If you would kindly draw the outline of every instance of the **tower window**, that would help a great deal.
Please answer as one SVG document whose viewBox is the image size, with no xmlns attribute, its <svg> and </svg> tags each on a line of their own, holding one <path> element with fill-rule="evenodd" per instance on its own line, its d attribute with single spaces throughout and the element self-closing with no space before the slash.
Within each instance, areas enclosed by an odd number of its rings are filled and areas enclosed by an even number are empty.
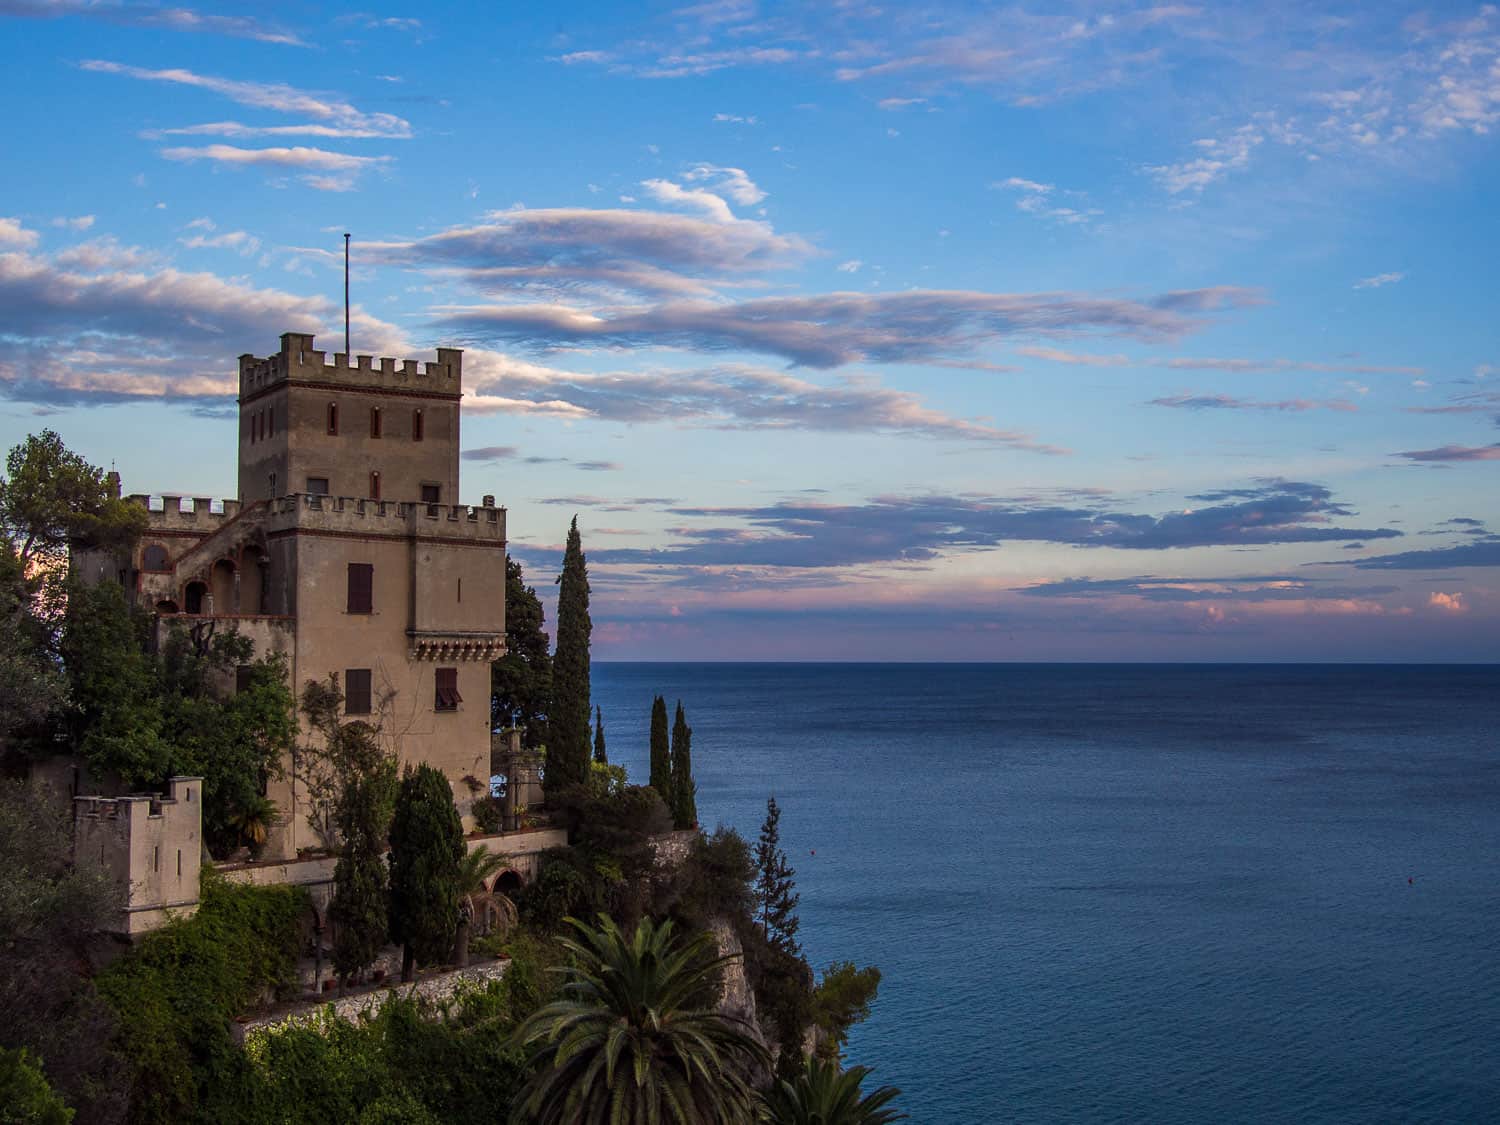
<svg viewBox="0 0 1500 1125">
<path fill-rule="evenodd" d="M 336 403 L 329 403 L 327 409 L 327 433 L 331 436 L 337 436 L 338 432 L 338 408 Z"/>
<path fill-rule="evenodd" d="M 373 614 L 373 568 L 372 564 L 356 563 L 349 563 L 347 570 L 347 613 L 352 614 Z"/>
<path fill-rule="evenodd" d="M 427 484 L 425 483 L 421 485 L 421 502 L 427 504 L 436 504 L 441 502 L 441 486 L 436 484 Z"/>
<path fill-rule="evenodd" d="M 412 441 L 422 441 L 424 437 L 424 418 L 422 409 L 418 409 L 413 411 L 412 426 Z"/>
<path fill-rule="evenodd" d="M 379 407 L 371 408 L 370 415 L 370 437 L 374 439 L 378 439 L 382 437 L 382 413 Z"/>
<path fill-rule="evenodd" d="M 274 406 L 269 406 L 266 411 L 266 420 L 265 437 L 271 437 L 274 431 Z"/>
<path fill-rule="evenodd" d="M 435 672 L 435 711 L 456 711 L 462 702 L 458 689 L 456 668 L 437 668 Z"/>
<path fill-rule="evenodd" d="M 345 669 L 345 693 L 344 710 L 346 715 L 359 715 L 370 714 L 372 698 L 371 692 L 372 674 L 370 669 Z"/>
<path fill-rule="evenodd" d="M 380 472 L 370 472 L 369 485 L 369 492 L 370 498 L 379 501 L 381 498 L 381 487 Z"/>
<path fill-rule="evenodd" d="M 329 479 L 322 477 L 315 477 L 309 476 L 306 480 L 306 492 L 313 495 L 329 495 Z"/>
</svg>

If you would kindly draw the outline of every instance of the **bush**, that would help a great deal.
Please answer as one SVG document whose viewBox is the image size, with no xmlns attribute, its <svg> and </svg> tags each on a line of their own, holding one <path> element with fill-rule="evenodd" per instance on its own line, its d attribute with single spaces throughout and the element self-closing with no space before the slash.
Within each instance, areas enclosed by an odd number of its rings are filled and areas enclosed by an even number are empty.
<svg viewBox="0 0 1500 1125">
<path fill-rule="evenodd" d="M 243 1057 L 229 1040 L 230 1019 L 258 1004 L 268 994 L 280 996 L 294 987 L 302 917 L 308 905 L 301 888 L 233 886 L 210 868 L 203 872 L 200 909 L 192 919 L 174 922 L 147 937 L 98 977 L 99 992 L 117 1013 L 119 1046 L 130 1065 L 130 1117 L 137 1122 L 176 1122 L 207 1111 L 206 1098 L 231 1103 L 245 1080 Z"/>
<path fill-rule="evenodd" d="M 501 801 L 493 796 L 486 796 L 472 802 L 471 813 L 478 831 L 484 834 L 496 834 L 503 831 L 503 811 Z"/>
<path fill-rule="evenodd" d="M 52 1088 L 34 1059 L 24 1048 L 13 1050 L 0 1049 L 0 1125 L 66 1125 L 73 1120 L 74 1112 Z"/>
</svg>

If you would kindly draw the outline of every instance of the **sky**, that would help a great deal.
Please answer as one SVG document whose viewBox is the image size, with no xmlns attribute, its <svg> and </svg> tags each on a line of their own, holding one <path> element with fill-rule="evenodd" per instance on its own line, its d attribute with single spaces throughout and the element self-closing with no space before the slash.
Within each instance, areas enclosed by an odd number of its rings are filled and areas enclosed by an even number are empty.
<svg viewBox="0 0 1500 1125">
<path fill-rule="evenodd" d="M 596 660 L 1496 661 L 1500 643 L 1500 9 L 1485 4 L 778 4 L 420 5 L 354 10 L 314 4 L 178 7 L 126 0 L 0 0 L 0 134 L 12 159 L 0 195 L 0 445 L 48 427 L 135 492 L 234 496 L 236 356 L 273 353 L 282 331 L 317 332 L 329 353 L 342 347 L 342 232 L 351 231 L 354 351 L 423 359 L 439 344 L 464 347 L 463 499 L 493 494 L 508 507 L 511 549 L 550 606 L 568 521 L 577 514 L 592 580 Z"/>
</svg>

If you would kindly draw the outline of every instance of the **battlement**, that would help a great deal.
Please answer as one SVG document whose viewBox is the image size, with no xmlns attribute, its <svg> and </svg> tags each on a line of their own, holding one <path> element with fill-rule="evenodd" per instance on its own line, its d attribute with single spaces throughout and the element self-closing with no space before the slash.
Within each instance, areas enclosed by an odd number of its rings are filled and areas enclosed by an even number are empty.
<svg viewBox="0 0 1500 1125">
<path fill-rule="evenodd" d="M 304 527 L 360 533 L 398 534 L 493 541 L 503 544 L 505 540 L 506 509 L 489 504 L 479 506 L 436 504 L 402 501 L 383 501 L 352 497 L 295 493 L 272 500 L 269 505 L 272 531 L 290 527 Z"/>
<path fill-rule="evenodd" d="M 74 857 L 98 862 L 123 891 L 124 906 L 108 928 L 132 936 L 161 926 L 173 912 L 189 914 L 196 909 L 201 853 L 201 777 L 172 777 L 167 796 L 137 795 L 122 797 L 79 796 L 74 799 Z"/>
<path fill-rule="evenodd" d="M 153 529 L 183 529 L 208 532 L 238 517 L 242 503 L 236 499 L 218 499 L 206 497 L 188 497 L 178 494 L 149 495 L 145 494 L 131 494 L 125 498 L 128 502 L 138 504 L 148 511 L 148 526 Z M 184 507 L 184 501 L 191 502 Z"/>
<path fill-rule="evenodd" d="M 326 351 L 313 348 L 315 336 L 309 334 L 286 333 L 281 336 L 281 351 L 265 358 L 247 354 L 239 356 L 240 395 L 243 400 L 279 383 L 299 382 L 343 385 L 353 389 L 403 390 L 458 396 L 462 389 L 462 349 L 437 348 L 437 362 L 357 354 L 334 353 L 330 363 Z"/>
</svg>

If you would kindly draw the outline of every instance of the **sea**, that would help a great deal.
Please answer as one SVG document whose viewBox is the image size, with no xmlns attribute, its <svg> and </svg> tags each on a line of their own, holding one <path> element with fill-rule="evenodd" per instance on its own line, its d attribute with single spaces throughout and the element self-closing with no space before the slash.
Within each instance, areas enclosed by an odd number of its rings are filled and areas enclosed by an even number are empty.
<svg viewBox="0 0 1500 1125">
<path fill-rule="evenodd" d="M 911 1122 L 1500 1122 L 1500 666 L 964 664 L 594 664 L 593 683 L 612 759 L 645 783 L 650 704 L 657 693 L 687 708 L 702 824 L 732 826 L 753 842 L 772 794 L 782 809 L 781 840 L 797 875 L 803 948 L 816 970 L 842 960 L 878 967 L 883 977 L 871 1018 L 852 1033 L 847 1061 L 874 1068 L 866 1086 L 895 1085 Z"/>
</svg>

